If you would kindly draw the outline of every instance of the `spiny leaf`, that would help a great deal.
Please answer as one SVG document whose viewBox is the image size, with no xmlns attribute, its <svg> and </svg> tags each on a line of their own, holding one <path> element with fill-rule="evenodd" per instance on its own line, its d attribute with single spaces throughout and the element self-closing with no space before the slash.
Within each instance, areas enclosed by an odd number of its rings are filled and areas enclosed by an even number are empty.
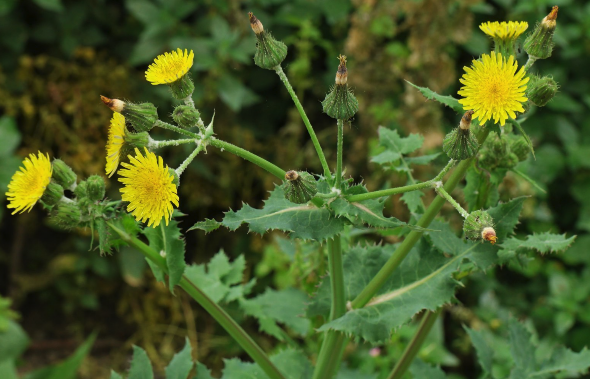
<svg viewBox="0 0 590 379">
<path fill-rule="evenodd" d="M 535 348 L 530 341 L 531 335 L 522 324 L 515 319 L 510 319 L 509 326 L 509 337 L 511 354 L 515 363 L 515 367 L 511 373 L 511 378 L 527 378 L 535 369 Z"/>
<path fill-rule="evenodd" d="M 284 333 L 277 324 L 277 322 L 283 323 L 289 327 L 299 335 L 304 336 L 309 332 L 310 326 L 310 321 L 302 316 L 305 314 L 305 304 L 308 300 L 308 296 L 301 291 L 294 288 L 289 288 L 279 291 L 268 289 L 262 294 L 252 299 L 240 299 L 240 306 L 245 313 L 257 318 L 260 323 L 260 330 L 272 335 L 280 340 L 284 340 Z"/>
<path fill-rule="evenodd" d="M 429 100 L 435 100 L 451 108 L 456 112 L 460 114 L 464 112 L 464 108 L 459 102 L 458 100 L 451 96 L 446 96 L 440 95 L 426 87 L 421 87 L 414 84 L 406 80 L 407 83 L 416 88 Z"/>
<path fill-rule="evenodd" d="M 378 130 L 379 136 L 379 141 L 381 146 L 385 147 L 385 151 L 372 158 L 371 161 L 381 164 L 387 164 L 395 162 L 402 158 L 403 155 L 408 154 L 418 149 L 423 145 L 424 137 L 418 134 L 411 134 L 407 137 L 401 138 L 397 131 L 380 126 Z"/>
<path fill-rule="evenodd" d="M 199 229 L 204 231 L 208 233 L 217 229 L 223 224 L 213 219 L 205 219 L 205 221 L 201 221 L 196 223 L 190 228 L 186 231 L 189 231 Z"/>
<path fill-rule="evenodd" d="M 153 379 L 153 372 L 152 368 L 151 363 L 145 351 L 141 348 L 137 346 L 133 346 L 133 357 L 131 363 L 131 367 L 129 371 L 128 379 Z"/>
<path fill-rule="evenodd" d="M 174 294 L 174 286 L 179 283 L 186 268 L 186 264 L 184 260 L 185 246 L 184 241 L 176 220 L 172 219 L 167 226 L 162 222 L 159 227 L 153 228 L 146 228 L 141 232 L 148 238 L 149 246 L 159 252 L 164 252 L 168 268 L 169 286 L 170 291 Z M 154 272 L 157 278 L 159 276 Z"/>
<path fill-rule="evenodd" d="M 530 377 L 534 378 L 538 378 L 544 375 L 554 373 L 561 371 L 566 371 L 576 373 L 586 371 L 590 366 L 590 351 L 585 346 L 578 354 L 572 351 L 563 346 L 559 346 L 553 353 L 549 361 L 542 364 L 540 369 Z"/>
<path fill-rule="evenodd" d="M 185 339 L 185 345 L 183 349 L 174 356 L 165 370 L 166 374 L 166 379 L 186 379 L 193 368 L 194 364 L 191 354 L 192 350 L 190 342 L 187 337 Z"/>
<path fill-rule="evenodd" d="M 209 371 L 206 366 L 200 363 L 197 363 L 196 372 L 194 379 L 215 379 L 211 375 L 210 369 Z"/>
<path fill-rule="evenodd" d="M 423 209 L 423 204 L 420 197 L 424 196 L 424 193 L 420 191 L 412 191 L 404 193 L 401 197 L 401 200 L 407 205 L 410 212 L 415 214 L 418 210 Z"/>
<path fill-rule="evenodd" d="M 446 379 L 447 377 L 445 373 L 438 367 L 432 366 L 424 362 L 420 359 L 415 359 L 410 367 L 410 371 L 414 377 L 414 378 L 419 379 L 425 378 L 432 379 Z"/>
<path fill-rule="evenodd" d="M 492 372 L 492 367 L 494 352 L 492 348 L 488 344 L 485 339 L 482 331 L 477 331 L 464 326 L 465 331 L 467 332 L 471 339 L 472 343 L 475 348 L 479 362 L 483 369 L 485 373 L 489 376 Z"/>
<path fill-rule="evenodd" d="M 518 224 L 518 219 L 523 206 L 523 204 L 527 197 L 519 197 L 509 201 L 508 203 L 504 203 L 487 210 L 494 220 L 494 226 L 498 239 L 500 242 L 506 239 L 509 234 L 513 234 L 515 226 Z"/>
<path fill-rule="evenodd" d="M 269 358 L 283 374 L 286 379 L 310 379 L 313 372 L 313 368 L 303 353 L 297 350 L 287 349 Z M 268 377 L 259 366 L 253 363 L 246 363 L 234 358 L 235 359 L 224 360 L 225 368 L 221 379 L 260 379 Z"/>
<path fill-rule="evenodd" d="M 244 223 L 248 224 L 251 231 L 262 234 L 270 230 L 276 229 L 291 233 L 291 237 L 321 241 L 328 239 L 341 232 L 344 226 L 343 220 L 332 216 L 329 210 L 308 204 L 296 204 L 287 200 L 281 187 L 277 186 L 266 201 L 263 209 L 255 209 L 247 205 L 237 212 L 230 211 L 225 214 L 222 224 L 231 230 L 235 230 Z"/>
<path fill-rule="evenodd" d="M 501 247 L 504 250 L 509 250 L 516 251 L 522 249 L 533 249 L 543 254 L 548 253 L 555 253 L 562 252 L 569 248 L 576 238 L 576 235 L 566 239 L 566 235 L 554 234 L 547 232 L 530 235 L 524 240 L 522 240 L 512 237 L 502 242 Z"/>
</svg>

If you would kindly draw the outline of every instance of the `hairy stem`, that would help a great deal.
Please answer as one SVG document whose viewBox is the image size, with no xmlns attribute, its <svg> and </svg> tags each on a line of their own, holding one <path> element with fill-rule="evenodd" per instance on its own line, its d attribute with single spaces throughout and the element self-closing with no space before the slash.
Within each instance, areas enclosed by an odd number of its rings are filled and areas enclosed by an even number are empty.
<svg viewBox="0 0 590 379">
<path fill-rule="evenodd" d="M 418 190 L 426 188 L 430 188 L 434 185 L 432 181 L 428 181 L 405 186 L 376 191 L 360 194 L 352 195 L 345 198 L 350 202 L 356 202 L 366 200 L 373 199 L 385 196 L 389 196 L 402 193 Z"/>
<path fill-rule="evenodd" d="M 464 209 L 461 206 L 452 196 L 441 187 L 436 187 L 436 192 L 450 203 L 459 213 L 463 218 L 467 218 L 470 214 Z"/>
<path fill-rule="evenodd" d="M 402 356 L 390 374 L 386 379 L 400 379 L 408 369 L 421 347 L 432 328 L 435 322 L 442 310 L 440 307 L 436 312 L 427 311 L 422 318 L 420 325 L 416 333 L 404 351 Z"/>
<path fill-rule="evenodd" d="M 210 145 L 229 152 L 238 156 L 255 164 L 269 172 L 282 180 L 285 178 L 285 171 L 280 168 L 272 163 L 262 158 L 261 157 L 246 150 L 229 143 L 212 137 L 208 144 Z"/>
<path fill-rule="evenodd" d="M 155 149 L 168 146 L 178 146 L 182 144 L 195 143 L 196 143 L 200 140 L 196 139 L 186 139 L 168 140 L 162 141 L 152 140 L 150 137 L 150 140 L 148 144 L 148 149 Z"/>
<path fill-rule="evenodd" d="M 337 144 L 337 164 L 335 174 L 336 175 L 335 182 L 335 187 L 340 190 L 341 189 L 342 173 L 343 138 L 343 128 L 344 120 L 338 119 L 337 122 L 338 135 Z"/>
<path fill-rule="evenodd" d="M 188 166 L 198 154 L 201 150 L 202 151 L 205 145 L 201 142 L 199 141 L 196 148 L 193 151 L 182 163 L 175 171 L 179 177 L 181 176 Z"/>
<path fill-rule="evenodd" d="M 528 71 L 532 66 L 538 58 L 530 55 L 529 56 L 524 68 L 528 73 Z"/>
<path fill-rule="evenodd" d="M 204 292 L 184 275 L 178 285 L 182 288 L 195 300 L 226 330 L 246 352 L 262 369 L 271 379 L 285 379 L 283 375 L 271 361 L 261 348 L 256 343 L 220 306 L 209 298 Z M 112 224 L 108 223 L 109 227 L 120 236 L 122 240 L 134 247 L 152 262 L 165 272 L 167 272 L 166 260 L 156 251 L 135 237 L 128 234 Z"/>
<path fill-rule="evenodd" d="M 307 116 L 298 98 L 280 64 L 276 66 L 275 70 L 291 96 L 294 102 L 296 107 L 299 112 L 311 138 L 313 144 L 315 148 L 321 164 L 324 171 L 324 175 L 330 182 L 332 178 L 329 167 L 319 141 Z"/>
<path fill-rule="evenodd" d="M 177 132 L 177 133 L 185 135 L 194 139 L 199 139 L 202 137 L 197 134 L 181 128 L 177 126 L 164 122 L 160 120 L 157 120 L 154 125 L 155 126 L 165 129 Z"/>
</svg>

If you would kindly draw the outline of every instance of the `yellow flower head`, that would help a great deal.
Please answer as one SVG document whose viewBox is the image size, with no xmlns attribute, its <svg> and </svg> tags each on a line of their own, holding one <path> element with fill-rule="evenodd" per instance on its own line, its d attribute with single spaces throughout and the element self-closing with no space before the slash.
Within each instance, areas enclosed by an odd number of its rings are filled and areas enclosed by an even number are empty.
<svg viewBox="0 0 590 379">
<path fill-rule="evenodd" d="M 194 52 L 191 50 L 189 54 L 185 48 L 184 53 L 179 47 L 177 50 L 170 53 L 166 53 L 159 55 L 149 67 L 145 74 L 147 80 L 154 85 L 163 84 L 169 84 L 175 82 L 183 77 L 193 65 Z"/>
<path fill-rule="evenodd" d="M 528 22 L 515 22 L 511 21 L 507 22 L 495 22 L 485 22 L 480 25 L 480 28 L 484 33 L 493 38 L 497 38 L 503 40 L 514 40 L 520 36 L 528 27 Z"/>
<path fill-rule="evenodd" d="M 523 67 L 517 72 L 518 66 L 512 55 L 507 60 L 500 54 L 492 51 L 490 55 L 484 54 L 480 60 L 474 60 L 471 67 L 464 67 L 465 73 L 459 81 L 464 85 L 457 93 L 465 98 L 459 100 L 465 110 L 474 110 L 473 118 L 479 119 L 481 124 L 492 118 L 503 126 L 508 117 L 516 118 L 515 112 L 524 112 L 522 103 L 528 101 L 524 95 L 526 84 L 529 80 Z"/>
<path fill-rule="evenodd" d="M 167 226 L 174 208 L 172 204 L 178 207 L 179 203 L 176 187 L 173 183 L 173 177 L 168 170 L 168 166 L 164 167 L 162 158 L 149 151 L 145 148 L 145 156 L 136 148 L 135 157 L 129 156 L 130 163 L 122 162 L 121 165 L 126 168 L 118 171 L 119 175 L 123 177 L 118 179 L 126 186 L 120 190 L 122 194 L 122 200 L 129 202 L 127 209 L 137 220 L 143 222 L 148 219 L 148 226 L 157 227 L 164 216 Z"/>
<path fill-rule="evenodd" d="M 126 130 L 125 125 L 125 117 L 119 113 L 113 113 L 113 116 L 110 122 L 107 145 L 106 146 L 106 166 L 105 170 L 107 175 L 110 177 L 114 174 L 119 164 L 123 146 L 125 141 L 124 140 Z"/>
<path fill-rule="evenodd" d="M 33 153 L 23 161 L 24 167 L 20 167 L 20 171 L 18 171 L 14 174 L 8 187 L 8 192 L 6 192 L 9 201 L 8 208 L 15 208 L 13 214 L 30 210 L 42 196 L 51 179 L 52 173 L 52 167 L 48 155 L 46 156 L 39 152 L 37 157 Z"/>
</svg>

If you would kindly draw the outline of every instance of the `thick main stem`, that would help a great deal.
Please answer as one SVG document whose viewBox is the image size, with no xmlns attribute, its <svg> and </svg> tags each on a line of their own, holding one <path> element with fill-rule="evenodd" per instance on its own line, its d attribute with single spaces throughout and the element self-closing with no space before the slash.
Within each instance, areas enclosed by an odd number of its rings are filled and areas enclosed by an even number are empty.
<svg viewBox="0 0 590 379">
<path fill-rule="evenodd" d="M 343 128 L 344 120 L 338 119 L 337 122 L 338 135 L 337 140 L 337 164 L 335 174 L 336 175 L 335 182 L 335 187 L 339 190 L 341 189 L 342 173 L 343 148 Z"/>
<path fill-rule="evenodd" d="M 342 316 L 346 311 L 346 302 L 344 290 L 344 285 L 342 255 L 341 238 L 339 234 L 333 241 L 329 240 L 328 245 L 331 289 L 332 295 L 332 300 L 330 316 L 330 320 L 334 320 Z M 321 347 L 313 377 L 313 379 L 328 379 L 332 378 L 336 370 L 341 357 L 342 345 L 342 332 L 331 330 L 326 333 L 324 341 Z"/>
<path fill-rule="evenodd" d="M 283 375 L 264 352 L 248 334 L 216 303 L 212 300 L 184 275 L 178 285 L 182 288 L 195 300 L 224 328 L 271 379 L 285 379 Z M 165 258 L 161 257 L 159 253 L 135 237 L 128 234 L 124 231 L 109 223 L 109 227 L 120 236 L 122 240 L 134 247 L 139 251 L 148 259 L 165 272 L 167 272 L 167 267 Z"/>
<path fill-rule="evenodd" d="M 319 141 L 307 116 L 298 98 L 281 66 L 278 64 L 275 70 L 291 96 L 294 102 L 296 107 L 299 112 L 304 123 L 307 129 L 313 144 L 315 148 L 324 172 L 324 175 L 330 182 L 332 178 L 329 167 Z"/>
<path fill-rule="evenodd" d="M 390 374 L 386 379 L 400 379 L 408 369 L 415 357 L 419 351 L 421 346 L 431 330 L 435 322 L 442 310 L 440 307 L 436 312 L 427 311 L 423 317 L 416 333 L 404 351 L 402 356 Z"/>
<path fill-rule="evenodd" d="M 272 163 L 264 159 L 259 156 L 239 147 L 232 144 L 218 139 L 213 138 L 207 143 L 210 145 L 218 148 L 222 150 L 225 150 L 253 163 L 264 169 L 270 173 L 281 179 L 285 179 L 285 171 L 280 168 Z"/>
</svg>

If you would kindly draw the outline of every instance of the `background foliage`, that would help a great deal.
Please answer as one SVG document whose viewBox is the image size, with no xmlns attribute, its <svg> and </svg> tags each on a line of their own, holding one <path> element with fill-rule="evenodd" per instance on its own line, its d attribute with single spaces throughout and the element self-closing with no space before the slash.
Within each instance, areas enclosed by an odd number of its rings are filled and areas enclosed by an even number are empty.
<svg viewBox="0 0 590 379">
<path fill-rule="evenodd" d="M 191 73 L 196 85 L 195 100 L 206 121 L 216 112 L 216 132 L 224 139 L 261 154 L 281 167 L 322 171 L 306 132 L 288 96 L 273 72 L 259 69 L 252 62 L 255 41 L 245 14 L 250 10 L 289 47 L 285 68 L 332 163 L 335 159 L 336 127 L 321 111 L 320 102 L 332 82 L 338 53 L 349 55 L 349 80 L 362 107 L 345 135 L 345 168 L 355 180 L 364 179 L 369 189 L 406 184 L 408 172 L 377 171 L 367 157 L 380 151 L 377 128 L 380 124 L 401 134 L 422 133 L 425 137 L 420 153 L 439 153 L 443 135 L 458 122 L 452 111 L 424 98 L 403 79 L 445 94 L 456 94 L 463 66 L 491 47 L 476 25 L 486 20 L 527 20 L 531 29 L 555 4 L 560 6 L 553 58 L 535 63 L 535 70 L 552 75 L 561 86 L 558 96 L 525 124 L 537 154 L 517 167 L 540 184 L 544 192 L 511 173 L 498 187 L 498 197 L 504 201 L 528 193 L 517 234 L 553 232 L 580 235 L 567 254 L 536 255 L 525 265 L 509 265 L 471 276 L 468 285 L 458 293 L 458 303 L 448 307 L 419 355 L 428 362 L 440 364 L 457 378 L 472 378 L 481 372 L 466 326 L 480 332 L 496 353 L 495 373 L 499 378 L 513 366 L 508 349 L 503 345 L 510 328 L 509 314 L 524 321 L 538 343 L 537 354 L 543 358 L 559 343 L 579 352 L 590 339 L 590 137 L 590 77 L 586 68 L 590 47 L 590 4 L 571 0 L 526 2 L 459 0 L 352 1 L 268 0 L 250 1 L 66 0 L 11 0 L 0 3 L 0 178 L 2 193 L 25 153 L 48 150 L 84 174 L 102 173 L 109 112 L 99 101 L 99 95 L 157 103 L 161 119 L 167 120 L 173 105 L 165 88 L 153 87 L 142 78 L 146 65 L 159 53 L 179 47 L 195 50 L 195 63 Z M 106 376 L 106 366 L 126 371 L 132 343 L 143 347 L 160 373 L 183 344 L 185 334 L 192 342 L 194 356 L 218 373 L 227 357 L 244 355 L 221 328 L 183 294 L 171 299 L 165 287 L 157 284 L 140 256 L 129 248 L 107 258 L 89 250 L 89 230 L 66 232 L 50 226 L 40 206 L 25 215 L 9 216 L 3 197 L 0 212 L 0 294 L 10 297 L 31 342 L 23 356 L 22 373 L 65 359 L 95 330 L 99 334 L 80 377 Z M 317 246 L 288 241 L 278 232 L 262 238 L 242 228 L 233 233 L 224 228 L 207 235 L 200 231 L 186 233 L 187 261 L 206 263 L 222 248 L 235 265 L 245 256 L 244 295 L 271 287 L 260 300 L 272 304 L 279 293 L 293 286 L 310 295 L 326 270 L 325 258 L 314 250 Z M 258 208 L 274 187 L 273 178 L 236 157 L 212 150 L 197 159 L 184 174 L 180 193 L 184 227 L 206 218 L 221 218 L 222 210 L 241 208 L 242 201 Z M 282 336 L 273 321 L 246 317 L 266 305 L 235 298 L 225 305 L 267 351 L 285 344 L 303 344 L 306 351 L 314 351 L 317 337 L 300 318 L 273 315 L 291 330 Z M 375 350 L 367 344 L 352 345 L 346 353 L 353 367 L 365 372 L 387 372 L 416 327 L 409 324 Z M 406 221 L 411 216 L 396 195 L 386 203 L 386 214 Z M 429 180 L 437 170 L 429 165 L 415 165 L 411 174 L 417 180 Z M 175 152 L 165 157 L 170 166 L 178 166 L 184 155 Z M 454 227 L 461 221 L 451 208 L 444 208 Z M 109 197 L 118 198 L 118 183 L 110 179 Z M 242 284 L 225 278 L 228 289 Z M 427 204 L 433 195 L 430 191 L 422 198 Z M 391 243 L 396 236 L 382 236 Z"/>
</svg>

